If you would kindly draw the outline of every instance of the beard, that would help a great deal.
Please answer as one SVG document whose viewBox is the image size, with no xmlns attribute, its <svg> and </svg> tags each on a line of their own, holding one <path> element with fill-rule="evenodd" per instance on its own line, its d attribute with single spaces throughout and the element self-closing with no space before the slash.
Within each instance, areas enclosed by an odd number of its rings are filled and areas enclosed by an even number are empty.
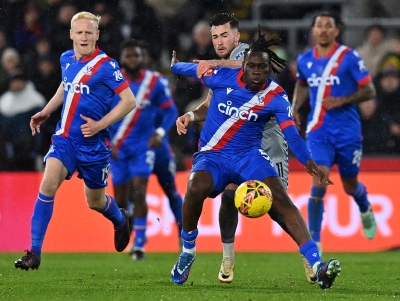
<svg viewBox="0 0 400 301">
<path fill-rule="evenodd" d="M 121 67 L 123 67 L 128 74 L 132 74 L 133 75 L 139 73 L 139 72 L 142 68 L 142 66 L 140 65 L 138 65 L 132 68 L 126 65 L 122 64 Z"/>
</svg>

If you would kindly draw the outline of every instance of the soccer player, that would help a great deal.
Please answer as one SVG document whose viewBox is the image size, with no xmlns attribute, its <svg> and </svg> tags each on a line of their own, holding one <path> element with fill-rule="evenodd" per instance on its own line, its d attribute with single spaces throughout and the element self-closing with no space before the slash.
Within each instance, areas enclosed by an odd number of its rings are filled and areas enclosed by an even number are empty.
<svg viewBox="0 0 400 301">
<path fill-rule="evenodd" d="M 234 68 L 241 68 L 245 50 L 250 47 L 248 44 L 240 42 L 239 21 L 232 13 L 218 13 L 211 18 L 209 22 L 213 45 L 216 53 L 221 60 L 199 61 L 199 65 L 198 76 L 200 76 L 212 66 L 224 66 Z M 230 183 L 226 188 L 221 195 L 221 204 L 219 214 L 219 221 L 223 251 L 223 257 L 218 277 L 221 283 L 231 283 L 234 276 L 234 243 L 235 233 L 238 223 L 238 213 L 234 205 L 234 194 L 238 185 Z M 288 147 L 283 135 L 274 117 L 265 125 L 262 140 L 262 147 L 268 154 L 285 187 L 288 188 Z M 205 119 L 212 95 L 212 90 L 210 90 L 206 100 L 196 110 L 196 121 L 205 121 Z M 192 112 L 189 112 L 178 118 L 177 123 L 177 127 L 181 126 L 186 127 L 189 123 Z"/>
<path fill-rule="evenodd" d="M 239 184 L 250 179 L 262 181 L 270 187 L 274 200 L 269 214 L 273 220 L 277 221 L 299 246 L 300 253 L 305 256 L 316 273 L 319 286 L 324 289 L 331 287 L 336 276 L 340 273 L 341 267 L 338 259 L 332 259 L 326 263 L 321 261 L 316 243 L 312 240 L 306 225 L 299 211 L 290 199 L 268 155 L 261 147 L 260 143 L 264 127 L 271 117 L 276 118 L 294 154 L 306 167 L 308 173 L 315 174 L 324 184 L 332 184 L 328 177 L 320 170 L 312 159 L 304 141 L 299 134 L 295 126 L 291 112 L 291 106 L 282 88 L 269 77 L 270 71 L 279 72 L 275 66 L 282 67 L 287 63 L 268 48 L 277 44 L 278 40 L 274 39 L 266 41 L 264 35 L 260 35 L 259 39 L 252 44 L 248 52 L 245 52 L 242 70 L 216 67 L 206 72 L 202 78 L 203 83 L 214 91 L 204 125 L 201 132 L 198 152 L 193 155 L 193 166 L 190 174 L 182 211 L 183 221 L 182 236 L 184 243 L 181 253 L 171 272 L 172 281 L 180 285 L 187 281 L 191 267 L 196 257 L 196 239 L 198 235 L 197 227 L 204 201 L 208 197 L 214 197 L 221 193 L 229 183 Z M 174 51 L 171 63 L 173 73 L 197 78 L 196 73 L 197 64 L 178 63 Z"/>
<path fill-rule="evenodd" d="M 160 73 L 143 69 L 143 56 L 141 44 L 133 40 L 127 40 L 121 47 L 120 63 L 123 68 L 122 73 L 127 79 L 130 87 L 136 96 L 137 105 L 135 109 L 119 121 L 112 125 L 110 130 L 113 144 L 113 157 L 111 161 L 111 170 L 116 200 L 119 206 L 126 207 L 131 196 L 133 201 L 133 228 L 135 235 L 132 251 L 132 260 L 145 260 L 145 249 L 148 206 L 146 202 L 146 194 L 148 179 L 153 171 L 156 158 L 156 149 L 160 147 L 163 151 L 163 138 L 172 126 L 177 115 L 177 110 L 172 98 L 168 82 Z M 177 221 L 181 223 L 181 210 L 182 202 L 176 207 Z M 162 120 L 157 120 L 160 108 L 162 112 Z M 158 159 L 169 158 L 169 153 Z"/>
<path fill-rule="evenodd" d="M 339 16 L 331 12 L 319 12 L 313 16 L 311 26 L 312 35 L 317 45 L 297 58 L 298 80 L 296 84 L 292 106 L 294 118 L 298 126 L 300 125 L 300 117 L 298 111 L 304 101 L 309 98 L 311 110 L 308 116 L 306 135 L 306 139 L 313 158 L 321 170 L 329 175 L 332 165 L 337 164 L 345 192 L 353 197 L 359 207 L 364 233 L 368 239 L 372 239 L 376 232 L 376 225 L 371 206 L 368 200 L 366 188 L 358 179 L 359 168 L 362 155 L 362 141 L 360 120 L 356 103 L 375 98 L 375 87 L 363 61 L 356 51 L 338 43 L 336 39 L 344 28 L 344 24 Z M 323 199 L 327 188 L 325 183 L 321 182 L 314 176 L 308 206 L 308 217 L 309 229 L 312 237 L 319 245 L 321 251 L 321 229 L 324 207 Z"/>
<path fill-rule="evenodd" d="M 61 56 L 60 61 L 62 72 L 62 82 L 55 94 L 43 110 L 31 117 L 30 125 L 33 135 L 40 133 L 40 125 L 63 103 L 61 120 L 57 124 L 56 131 L 52 138 L 52 144 L 45 158 L 45 170 L 31 220 L 31 247 L 22 258 L 15 261 L 15 267 L 26 270 L 39 268 L 44 237 L 52 215 L 55 195 L 62 182 L 71 178 L 76 170 L 78 177 L 84 179 L 84 189 L 87 203 L 90 209 L 100 212 L 113 223 L 115 232 L 114 241 L 115 247 L 118 252 L 123 251 L 129 242 L 130 234 L 127 213 L 125 209 L 119 209 L 113 197 L 105 194 L 105 188 L 109 171 L 110 145 L 110 140 L 107 127 L 120 119 L 134 109 L 136 100 L 127 82 L 121 74 L 118 63 L 95 46 L 99 36 L 98 26 L 100 18 L 88 12 L 80 12 L 73 16 L 71 22 L 70 37 L 73 42 L 73 50 L 66 51 Z M 118 105 L 111 109 L 111 101 L 116 93 L 120 98 Z"/>
</svg>

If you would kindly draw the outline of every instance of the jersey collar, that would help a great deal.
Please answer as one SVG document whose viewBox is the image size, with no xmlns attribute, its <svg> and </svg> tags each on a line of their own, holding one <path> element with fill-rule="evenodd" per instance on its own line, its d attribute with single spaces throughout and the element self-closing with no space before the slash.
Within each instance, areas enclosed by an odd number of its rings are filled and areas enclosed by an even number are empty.
<svg viewBox="0 0 400 301">
<path fill-rule="evenodd" d="M 326 59 L 332 56 L 338 48 L 339 47 L 339 43 L 337 42 L 335 42 L 333 49 L 326 55 L 322 57 L 317 53 L 317 49 L 316 45 L 313 49 L 313 56 L 318 59 Z"/>
<path fill-rule="evenodd" d="M 83 57 L 78 60 L 78 61 L 82 63 L 87 62 L 91 60 L 97 56 L 99 54 L 100 50 L 97 45 L 96 47 L 92 54 L 86 57 Z M 74 54 L 74 58 L 76 61 L 76 57 Z"/>
<path fill-rule="evenodd" d="M 236 79 L 239 86 L 243 88 L 247 88 L 246 87 L 245 83 L 241 80 L 241 76 L 242 77 L 244 73 L 243 69 L 241 69 L 238 73 L 238 74 Z M 266 83 L 264 83 L 264 85 L 257 90 L 250 90 L 254 92 L 256 91 L 259 91 L 264 89 L 268 86 L 267 85 L 268 79 Z"/>
</svg>

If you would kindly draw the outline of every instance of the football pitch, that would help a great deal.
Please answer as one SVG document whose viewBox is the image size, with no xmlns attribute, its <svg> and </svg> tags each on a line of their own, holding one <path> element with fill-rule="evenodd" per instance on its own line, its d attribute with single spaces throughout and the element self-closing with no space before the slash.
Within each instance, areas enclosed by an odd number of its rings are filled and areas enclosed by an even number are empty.
<svg viewBox="0 0 400 301">
<path fill-rule="evenodd" d="M 336 280 L 331 290 L 322 291 L 317 284 L 311 285 L 306 282 L 299 253 L 237 253 L 235 260 L 236 264 L 234 281 L 230 284 L 220 284 L 217 277 L 221 260 L 221 253 L 198 253 L 187 282 L 183 285 L 173 284 L 170 279 L 170 271 L 178 256 L 174 253 L 149 253 L 145 261 L 135 262 L 125 253 L 44 253 L 39 271 L 22 271 L 14 268 L 14 260 L 21 257 L 22 253 L 0 253 L 0 300 L 156 300 L 160 301 L 173 300 L 242 300 L 246 301 L 269 300 L 330 300 L 400 300 L 400 250 L 374 253 L 340 253 L 334 254 L 342 263 L 342 273 Z M 323 255 L 327 259 L 334 256 L 330 252 Z"/>
</svg>

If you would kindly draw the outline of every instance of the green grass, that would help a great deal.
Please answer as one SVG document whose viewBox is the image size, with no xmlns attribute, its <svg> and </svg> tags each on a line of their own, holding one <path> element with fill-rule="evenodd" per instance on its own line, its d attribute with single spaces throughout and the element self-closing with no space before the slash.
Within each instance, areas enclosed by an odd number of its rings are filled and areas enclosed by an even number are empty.
<svg viewBox="0 0 400 301">
<path fill-rule="evenodd" d="M 220 264 L 221 253 L 198 253 L 188 281 L 182 286 L 173 284 L 170 279 L 170 271 L 178 255 L 171 253 L 147 253 L 147 261 L 133 262 L 127 254 L 109 253 L 93 253 L 43 254 L 41 268 L 37 271 L 25 271 L 14 269 L 13 261 L 23 254 L 7 253 L 0 253 L 0 300 L 138 300 L 242 300 L 246 301 L 269 300 L 305 300 L 309 301 L 320 300 L 400 300 L 400 252 L 396 251 L 375 253 L 341 253 L 335 254 L 342 264 L 342 274 L 337 279 L 332 289 L 323 291 L 316 285 L 311 285 L 306 282 L 300 257 L 295 253 L 236 253 L 235 278 L 231 285 L 219 283 L 217 276 Z M 333 254 L 324 254 L 325 259 Z"/>
</svg>

